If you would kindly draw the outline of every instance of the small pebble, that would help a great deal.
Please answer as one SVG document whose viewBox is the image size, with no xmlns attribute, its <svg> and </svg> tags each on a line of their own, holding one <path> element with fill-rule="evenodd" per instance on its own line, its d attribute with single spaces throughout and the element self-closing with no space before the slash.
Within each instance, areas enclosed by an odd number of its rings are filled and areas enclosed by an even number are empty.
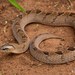
<svg viewBox="0 0 75 75">
<path fill-rule="evenodd" d="M 9 23 L 7 22 L 9 21 L 5 21 L 5 24 Z"/>
</svg>

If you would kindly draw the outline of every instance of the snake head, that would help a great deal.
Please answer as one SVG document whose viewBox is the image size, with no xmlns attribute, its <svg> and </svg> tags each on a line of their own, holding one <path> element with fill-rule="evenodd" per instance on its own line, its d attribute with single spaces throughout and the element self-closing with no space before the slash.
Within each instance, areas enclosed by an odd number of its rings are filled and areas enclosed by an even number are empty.
<svg viewBox="0 0 75 75">
<path fill-rule="evenodd" d="M 9 44 L 5 44 L 0 47 L 0 52 L 12 53 L 12 51 L 14 48 L 14 46 Z"/>
</svg>

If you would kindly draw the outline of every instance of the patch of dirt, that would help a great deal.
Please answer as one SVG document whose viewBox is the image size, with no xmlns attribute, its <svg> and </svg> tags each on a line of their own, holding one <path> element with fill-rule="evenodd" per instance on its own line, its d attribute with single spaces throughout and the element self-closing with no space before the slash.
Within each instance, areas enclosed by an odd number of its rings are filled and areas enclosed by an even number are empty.
<svg viewBox="0 0 75 75">
<path fill-rule="evenodd" d="M 75 75 L 75 61 L 60 65 L 51 65 L 45 64 L 41 62 L 40 62 L 35 59 L 30 55 L 29 50 L 28 51 L 24 53 L 19 55 L 9 54 L 1 53 L 0 51 L 0 74 L 5 75 L 36 75 L 34 74 L 39 75 L 56 75 L 54 74 L 59 75 Z M 72 28 L 68 27 L 51 27 L 38 24 L 33 24 L 28 26 L 27 25 L 26 29 L 28 36 L 29 34 L 30 39 L 31 39 L 37 35 L 43 33 L 47 33 L 47 32 L 60 36 L 64 38 L 64 41 L 59 40 L 55 39 L 50 39 L 43 41 L 40 45 L 40 46 L 43 50 L 50 51 L 54 51 L 52 52 L 56 51 L 56 48 L 62 49 L 60 48 L 63 47 L 66 49 L 67 46 L 71 46 L 75 43 L 75 39 L 74 30 Z M 6 0 L 0 0 L 0 45 L 4 44 L 5 43 L 12 42 L 16 42 L 14 36 L 13 36 L 11 28 L 12 24 L 12 20 L 20 14 L 23 12 L 21 12 L 14 7 Z M 17 0 L 20 4 L 21 5 L 27 10 L 33 10 L 38 9 L 45 12 L 57 11 L 58 12 L 63 11 L 67 12 L 65 11 L 70 11 L 74 12 L 75 10 L 75 1 L 73 0 Z M 67 1 L 71 1 L 71 3 L 69 2 Z"/>
</svg>

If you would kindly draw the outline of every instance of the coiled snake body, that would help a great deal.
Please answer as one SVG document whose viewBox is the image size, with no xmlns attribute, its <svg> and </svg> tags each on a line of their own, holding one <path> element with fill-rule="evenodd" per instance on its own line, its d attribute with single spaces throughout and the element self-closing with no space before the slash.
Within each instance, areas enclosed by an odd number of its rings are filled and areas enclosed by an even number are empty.
<svg viewBox="0 0 75 75">
<path fill-rule="evenodd" d="M 46 13 L 36 12 L 37 13 L 33 12 L 31 13 L 30 13 L 26 15 L 21 19 L 19 18 L 15 20 L 12 26 L 12 28 L 13 34 L 16 39 L 18 42 L 18 44 L 14 43 L 5 44 L 0 47 L 0 51 L 4 52 L 11 53 L 19 54 L 25 52 L 28 48 L 30 45 L 30 52 L 32 56 L 36 58 L 36 59 L 45 63 L 52 64 L 60 64 L 75 60 L 75 53 L 74 49 L 73 51 L 65 50 L 69 52 L 59 54 L 57 53 L 50 54 L 45 52 L 42 52 L 40 48 L 39 49 L 39 44 L 44 40 L 50 38 L 50 39 L 54 38 L 57 39 L 61 39 L 61 37 L 53 35 L 54 34 L 47 33 L 39 35 L 38 36 L 34 38 L 34 40 L 30 42 L 30 40 L 24 29 L 24 27 L 25 27 L 29 24 L 35 22 L 40 23 L 44 25 L 47 24 L 45 25 L 52 26 L 69 26 L 75 28 L 75 17 L 74 13 L 67 14 L 66 12 L 66 14 L 60 13 L 54 14 L 50 13 Z"/>
</svg>

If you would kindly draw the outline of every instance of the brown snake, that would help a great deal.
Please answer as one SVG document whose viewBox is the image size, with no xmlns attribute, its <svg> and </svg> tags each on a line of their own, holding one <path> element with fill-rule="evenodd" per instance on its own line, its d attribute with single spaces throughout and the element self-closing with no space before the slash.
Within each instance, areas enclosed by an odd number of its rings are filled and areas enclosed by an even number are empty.
<svg viewBox="0 0 75 75">
<path fill-rule="evenodd" d="M 4 52 L 11 53 L 19 54 L 25 52 L 28 48 L 30 45 L 30 52 L 32 56 L 36 58 L 36 59 L 45 63 L 52 64 L 60 64 L 75 60 L 75 49 L 71 51 L 71 50 L 66 49 L 67 52 L 65 53 L 56 53 L 50 54 L 47 52 L 40 51 L 42 50 L 39 48 L 39 45 L 43 40 L 51 38 L 49 39 L 61 39 L 61 37 L 53 35 L 54 34 L 47 33 L 39 35 L 36 37 L 35 37 L 33 41 L 30 41 L 30 40 L 24 29 L 24 26 L 25 28 L 28 24 L 33 23 L 40 23 L 44 25 L 47 24 L 45 25 L 52 26 L 59 26 L 57 27 L 62 26 L 69 26 L 75 28 L 75 14 L 73 13 L 64 13 L 66 14 L 60 13 L 55 13 L 57 14 L 53 13 L 54 14 L 50 13 L 38 12 L 34 13 L 36 12 L 32 12 L 26 15 L 21 19 L 18 17 L 14 22 L 12 26 L 12 28 L 13 34 L 16 39 L 18 42 L 18 44 L 14 43 L 5 44 L 0 47 L 0 51 Z"/>
</svg>

